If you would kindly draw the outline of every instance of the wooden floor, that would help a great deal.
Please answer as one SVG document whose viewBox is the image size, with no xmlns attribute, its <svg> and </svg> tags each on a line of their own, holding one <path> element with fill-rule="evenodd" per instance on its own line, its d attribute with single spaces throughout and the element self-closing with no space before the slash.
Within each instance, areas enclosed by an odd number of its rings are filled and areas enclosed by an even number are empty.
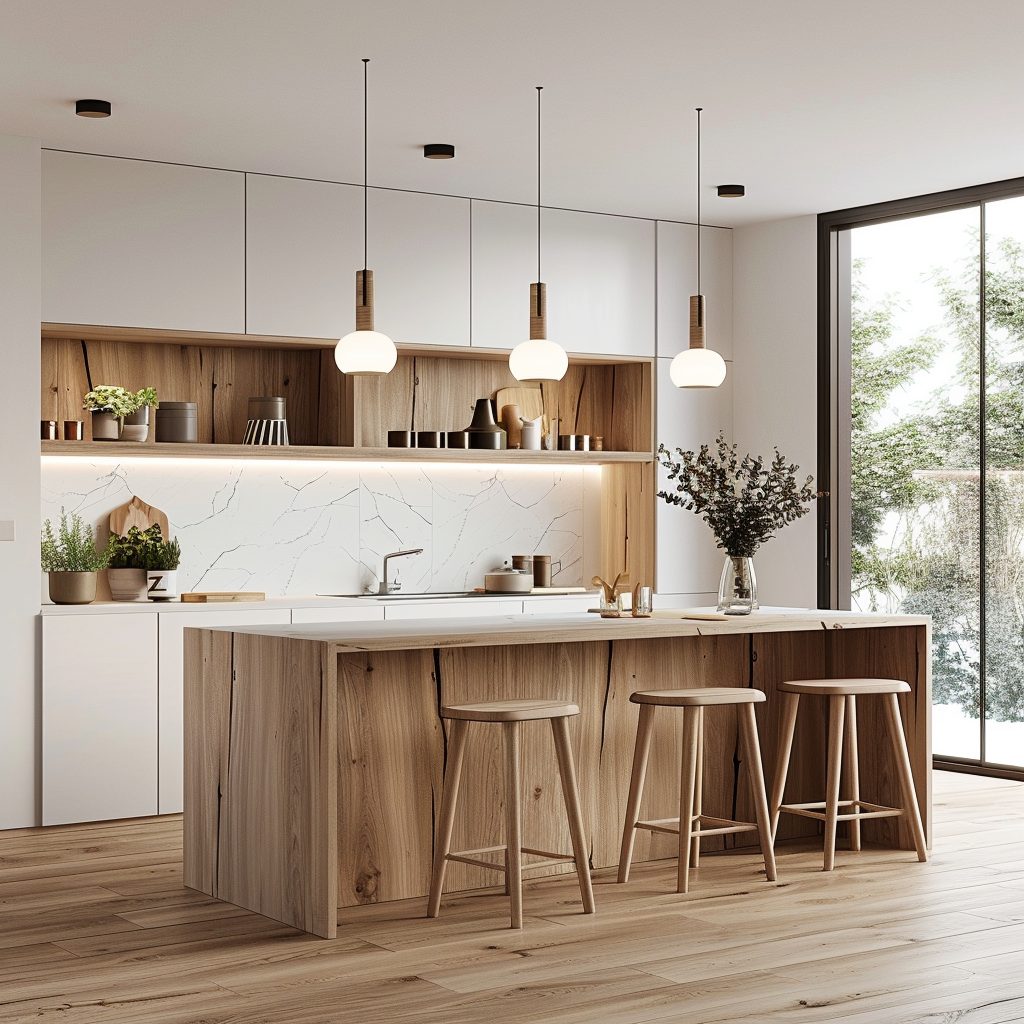
<svg viewBox="0 0 1024 1024">
<path fill-rule="evenodd" d="M 0 1020 L 167 1024 L 174 1022 L 437 1022 L 445 1024 L 695 1022 L 831 1021 L 987 1024 L 1024 1020 L 1024 784 L 937 772 L 934 857 L 922 866 L 912 853 L 877 850 L 838 853 L 835 873 L 822 873 L 820 849 L 780 847 L 778 884 L 767 884 L 757 855 L 703 857 L 688 897 L 674 894 L 675 862 L 636 866 L 629 885 L 615 885 L 613 872 L 596 876 L 597 915 L 582 916 L 574 876 L 534 883 L 525 893 L 525 930 L 507 930 L 507 900 L 495 894 L 447 900 L 435 922 L 423 918 L 425 899 L 341 911 L 337 941 L 314 939 L 181 887 L 180 819 L 0 832 Z"/>
</svg>

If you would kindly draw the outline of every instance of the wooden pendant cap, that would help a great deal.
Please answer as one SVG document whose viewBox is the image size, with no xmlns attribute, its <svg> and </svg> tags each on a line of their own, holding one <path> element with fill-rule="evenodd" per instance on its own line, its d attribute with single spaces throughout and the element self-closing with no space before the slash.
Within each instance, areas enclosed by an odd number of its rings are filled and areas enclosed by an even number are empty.
<svg viewBox="0 0 1024 1024">
<path fill-rule="evenodd" d="M 706 348 L 706 342 L 705 295 L 695 295 L 690 298 L 689 348 Z"/>
<path fill-rule="evenodd" d="M 356 271 L 356 331 L 374 331 L 373 281 L 373 272 L 369 270 Z"/>
<path fill-rule="evenodd" d="M 530 329 L 529 336 L 531 340 L 547 339 L 546 325 L 546 285 L 540 282 L 530 284 Z"/>
</svg>

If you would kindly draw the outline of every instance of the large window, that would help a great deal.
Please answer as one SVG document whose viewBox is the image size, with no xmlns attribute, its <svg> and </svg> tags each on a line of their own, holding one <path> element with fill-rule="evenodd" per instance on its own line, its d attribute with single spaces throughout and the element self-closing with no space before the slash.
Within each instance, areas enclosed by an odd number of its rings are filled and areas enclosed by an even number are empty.
<svg viewBox="0 0 1024 1024">
<path fill-rule="evenodd" d="M 897 203 L 823 218 L 823 300 L 829 306 L 821 351 L 830 371 L 823 392 L 831 457 L 825 463 L 833 491 L 830 513 L 822 516 L 827 591 L 832 603 L 857 609 L 929 614 L 933 622 L 933 747 L 937 760 L 981 768 L 1024 769 L 1024 196 L 1006 196 L 1006 182 L 987 198 L 981 190 L 938 197 L 933 209 L 919 199 L 908 216 Z"/>
</svg>

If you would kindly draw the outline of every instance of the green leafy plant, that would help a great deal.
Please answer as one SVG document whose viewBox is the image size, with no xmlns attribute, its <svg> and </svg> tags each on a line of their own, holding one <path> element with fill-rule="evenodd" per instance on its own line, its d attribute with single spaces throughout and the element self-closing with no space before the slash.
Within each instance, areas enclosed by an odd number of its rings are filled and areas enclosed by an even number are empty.
<svg viewBox="0 0 1024 1024">
<path fill-rule="evenodd" d="M 69 517 L 62 507 L 58 531 L 55 537 L 51 520 L 46 521 L 41 533 L 41 568 L 47 572 L 93 572 L 104 568 L 107 562 L 107 554 L 96 550 L 93 528 L 85 524 L 79 514 L 73 512 Z"/>
<path fill-rule="evenodd" d="M 107 552 L 108 558 L 108 568 L 127 569 L 146 569 L 150 550 L 159 539 L 160 530 L 159 526 L 150 527 L 147 531 L 142 531 L 136 526 L 132 526 L 126 536 L 112 534 L 109 540 Z M 155 529 L 156 537 L 152 536 Z"/>
<path fill-rule="evenodd" d="M 176 539 L 168 541 L 164 540 L 159 524 L 155 524 L 140 534 L 145 542 L 142 557 L 145 563 L 143 567 L 149 570 L 171 571 L 179 567 L 181 554 L 179 544 Z"/>
<path fill-rule="evenodd" d="M 157 392 L 155 388 L 151 387 L 147 387 L 135 392 L 132 399 L 134 406 L 132 413 L 148 406 L 155 408 L 159 407 Z"/>
<path fill-rule="evenodd" d="M 675 449 L 681 461 L 674 461 L 668 448 L 660 444 L 661 465 L 668 470 L 668 480 L 677 481 L 675 494 L 662 490 L 658 496 L 667 502 L 697 513 L 710 525 L 719 547 L 732 557 L 752 557 L 759 546 L 771 538 L 777 530 L 807 514 L 809 503 L 816 498 L 810 475 L 801 487 L 797 482 L 798 466 L 787 462 L 776 448 L 774 460 L 767 466 L 763 457 L 746 456 L 739 458 L 736 445 L 729 446 L 720 433 L 717 439 L 717 454 L 711 454 L 708 445 L 701 446 L 699 453 Z"/>
<path fill-rule="evenodd" d="M 84 395 L 83 404 L 83 409 L 98 412 L 108 412 L 120 419 L 132 413 L 139 407 L 136 403 L 136 395 L 119 386 L 99 385 Z"/>
</svg>

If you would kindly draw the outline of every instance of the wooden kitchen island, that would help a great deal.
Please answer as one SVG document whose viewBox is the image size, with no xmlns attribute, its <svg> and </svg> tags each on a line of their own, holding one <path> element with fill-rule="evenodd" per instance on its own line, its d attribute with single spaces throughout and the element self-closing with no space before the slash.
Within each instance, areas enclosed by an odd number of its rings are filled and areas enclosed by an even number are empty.
<svg viewBox="0 0 1024 1024">
<path fill-rule="evenodd" d="M 930 736 L 930 627 L 928 618 L 825 611 L 763 611 L 726 621 L 667 618 L 604 620 L 595 615 L 428 620 L 185 631 L 184 882 L 192 888 L 324 937 L 335 937 L 337 907 L 427 895 L 447 744 L 438 708 L 445 704 L 514 697 L 548 697 L 577 702 L 582 711 L 570 724 L 593 868 L 617 864 L 638 711 L 628 698 L 635 689 L 692 686 L 753 686 L 768 695 L 757 711 L 766 772 L 773 773 L 781 702 L 775 688 L 783 679 L 872 676 L 902 679 L 912 686 L 901 707 L 926 836 L 931 837 Z M 502 751 L 491 730 L 471 729 L 453 848 L 478 848 L 502 844 Z M 571 850 L 547 723 L 529 723 L 523 732 L 523 832 L 527 846 Z M 733 708 L 721 708 L 707 718 L 704 813 L 753 820 Z M 862 797 L 893 806 L 902 802 L 880 701 L 863 700 L 858 708 Z M 825 703 L 803 700 L 786 795 L 789 802 L 824 798 L 827 719 Z M 643 812 L 646 819 L 678 815 L 680 731 L 672 713 L 658 715 Z M 911 851 L 914 845 L 902 818 L 865 821 L 864 840 Z M 462 890 L 495 885 L 501 876 L 478 867 L 452 863 L 446 888 Z M 637 836 L 634 861 L 675 856 L 676 837 L 643 832 Z M 778 840 L 815 834 L 817 822 L 788 815 L 781 820 Z M 707 850 L 722 849 L 723 839 L 704 840 Z M 743 834 L 728 844 L 757 841 Z"/>
</svg>

